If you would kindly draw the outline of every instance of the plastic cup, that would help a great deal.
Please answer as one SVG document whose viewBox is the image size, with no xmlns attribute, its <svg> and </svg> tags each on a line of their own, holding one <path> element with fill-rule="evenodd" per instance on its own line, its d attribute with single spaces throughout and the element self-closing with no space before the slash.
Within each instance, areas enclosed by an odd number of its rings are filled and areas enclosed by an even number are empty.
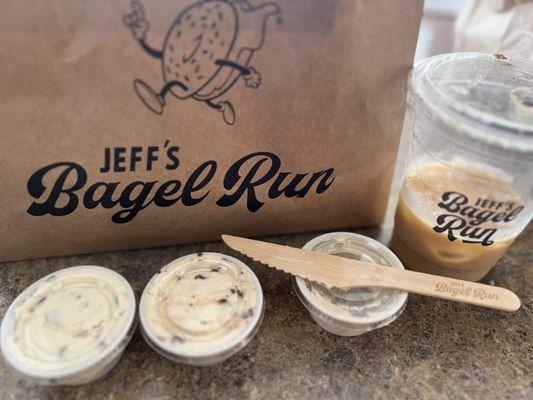
<svg viewBox="0 0 533 400">
<path fill-rule="evenodd" d="M 208 366 L 222 362 L 244 348 L 252 339 L 258 330 L 262 320 L 264 309 L 263 293 L 259 281 L 251 269 L 236 258 L 218 253 L 198 253 L 182 257 L 168 264 L 150 280 L 142 294 L 139 310 L 142 334 L 146 341 L 154 350 L 171 361 L 198 366 Z"/>
<path fill-rule="evenodd" d="M 9 307 L 1 325 L 0 338 L 2 353 L 8 365 L 27 379 L 42 385 L 81 385 L 98 379 L 112 369 L 122 356 L 132 336 L 136 326 L 136 303 L 134 293 L 128 282 L 119 274 L 109 269 L 96 266 L 78 266 L 61 270 L 48 275 L 34 283 L 19 295 Z"/>
<path fill-rule="evenodd" d="M 408 106 L 403 132 L 412 136 L 395 216 L 395 223 L 391 247 L 407 268 L 433 274 L 468 280 L 479 280 L 488 273 L 531 219 L 532 212 L 533 128 L 533 63 L 503 56 L 478 53 L 458 53 L 436 56 L 423 61 L 410 73 L 407 101 Z"/>
<path fill-rule="evenodd" d="M 396 319 L 403 311 L 407 302 L 408 294 L 404 292 L 380 288 L 357 288 L 345 290 L 335 288 L 329 289 L 319 284 L 296 277 L 293 281 L 296 294 L 317 324 L 328 332 L 341 336 L 356 336 L 372 330 L 386 326 Z M 362 235 L 345 232 L 336 232 L 319 236 L 307 243 L 302 249 L 306 250 L 320 252 L 396 268 L 404 269 L 399 259 L 385 246 L 377 241 Z"/>
</svg>

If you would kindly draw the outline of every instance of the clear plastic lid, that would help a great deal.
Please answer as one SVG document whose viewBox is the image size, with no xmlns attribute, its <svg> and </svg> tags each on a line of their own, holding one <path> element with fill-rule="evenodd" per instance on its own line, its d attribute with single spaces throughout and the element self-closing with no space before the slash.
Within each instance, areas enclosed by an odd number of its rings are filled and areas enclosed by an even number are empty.
<svg viewBox="0 0 533 400">
<path fill-rule="evenodd" d="M 383 288 L 357 288 L 345 290 L 336 288 L 328 289 L 322 285 L 299 278 L 295 278 L 295 287 L 297 295 L 305 306 L 314 316 L 344 328 L 351 326 L 363 331 L 367 331 L 387 325 L 399 316 L 404 309 L 407 299 L 407 293 Z M 384 245 L 372 239 L 362 235 L 345 232 L 337 232 L 319 236 L 309 242 L 304 246 L 305 250 L 327 253 L 338 256 L 391 267 L 403 269 L 403 266 L 397 257 Z"/>
<path fill-rule="evenodd" d="M 258 330 L 262 319 L 264 307 L 262 290 L 259 281 L 251 269 L 236 258 L 222 254 L 206 252 L 188 255 L 175 260 L 164 267 L 149 282 L 143 292 L 139 307 L 141 327 L 144 338 L 151 347 L 165 357 L 173 361 L 200 366 L 212 365 L 223 361 L 247 345 Z"/>
<path fill-rule="evenodd" d="M 495 55 L 480 53 L 451 53 L 428 58 L 417 65 L 411 74 L 409 82 L 409 103 L 414 106 L 422 107 L 433 117 L 437 118 L 468 139 L 495 147 L 518 153 L 533 154 L 533 63 L 524 59 L 509 58 L 503 55 Z"/>
<path fill-rule="evenodd" d="M 42 384 L 82 384 L 97 378 L 109 370 L 116 362 L 131 338 L 136 325 L 136 302 L 134 292 L 127 280 L 115 271 L 100 266 L 77 266 L 60 270 L 41 278 L 26 289 L 16 298 L 7 311 L 1 326 L 0 341 L 3 355 L 10 366 L 23 375 Z"/>
</svg>

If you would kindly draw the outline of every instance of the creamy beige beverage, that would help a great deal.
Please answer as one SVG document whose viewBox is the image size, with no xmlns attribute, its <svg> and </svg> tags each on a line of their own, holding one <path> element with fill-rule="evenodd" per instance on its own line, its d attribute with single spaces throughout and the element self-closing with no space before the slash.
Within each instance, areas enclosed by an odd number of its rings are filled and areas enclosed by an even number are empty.
<svg viewBox="0 0 533 400">
<path fill-rule="evenodd" d="M 483 277 L 505 252 L 519 233 L 521 226 L 512 222 L 520 217 L 524 207 L 517 193 L 496 173 L 488 175 L 491 171 L 476 170 L 466 165 L 431 163 L 411 169 L 406 173 L 395 216 L 395 225 L 391 246 L 406 267 L 424 272 L 469 280 L 477 280 Z"/>
<path fill-rule="evenodd" d="M 247 267 L 234 258 L 216 253 L 199 253 L 175 260 L 160 271 L 149 283 L 145 289 L 141 302 L 141 320 L 144 332 L 153 346 L 167 355 L 174 355 L 185 362 L 196 357 L 205 357 L 237 348 L 259 321 L 262 311 L 262 293 L 257 279 Z"/>
<path fill-rule="evenodd" d="M 99 374 L 99 371 L 107 368 L 112 359 L 106 357 L 109 353 L 123 348 L 129 339 L 128 332 L 134 319 L 135 309 L 135 299 L 131 288 L 125 279 L 115 272 L 102 267 L 86 266 L 69 268 L 59 271 L 44 278 L 31 287 L 18 298 L 8 313 L 6 325 L 2 327 L 2 349 L 8 360 L 16 369 L 28 375 L 38 378 L 53 378 L 57 380 L 70 375 L 86 371 L 92 376 L 76 377 L 83 381 Z"/>
</svg>

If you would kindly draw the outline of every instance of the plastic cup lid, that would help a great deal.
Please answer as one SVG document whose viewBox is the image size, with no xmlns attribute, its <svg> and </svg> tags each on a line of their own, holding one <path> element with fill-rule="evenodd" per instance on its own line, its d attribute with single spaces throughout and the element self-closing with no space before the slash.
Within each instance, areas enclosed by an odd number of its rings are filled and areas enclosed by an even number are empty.
<svg viewBox="0 0 533 400">
<path fill-rule="evenodd" d="M 164 267 L 149 282 L 143 292 L 139 306 L 141 326 L 149 344 L 156 350 L 169 358 L 196 365 L 208 365 L 216 363 L 226 358 L 242 348 L 251 340 L 261 322 L 264 306 L 262 289 L 258 279 L 248 266 L 236 258 L 218 253 L 205 252 L 185 256 L 173 261 Z M 161 320 L 160 314 L 170 319 L 165 303 L 159 304 L 156 300 L 157 293 L 170 282 L 178 281 L 188 285 L 187 277 L 202 278 L 197 281 L 207 285 L 211 279 L 217 281 L 217 276 L 227 276 L 228 281 L 231 277 L 230 272 L 224 274 L 218 270 L 230 267 L 240 272 L 247 282 L 253 285 L 255 293 L 253 300 L 254 308 L 252 314 L 240 315 L 246 296 L 222 281 L 216 282 L 217 288 L 207 294 L 201 290 L 195 294 L 183 293 L 183 298 L 199 304 L 199 308 L 194 315 L 178 324 L 171 318 L 165 325 L 158 326 L 152 321 Z M 212 325 L 223 331 L 228 326 L 224 315 L 231 316 L 233 322 L 237 314 L 247 323 L 235 327 L 237 334 L 225 334 L 220 337 L 208 334 L 207 329 Z M 224 314 L 217 314 L 216 318 L 222 320 L 214 324 L 206 325 L 205 332 L 199 328 L 197 322 L 202 323 L 201 319 L 217 307 L 216 303 L 221 303 L 218 307 L 224 310 Z M 235 284 L 240 281 L 236 278 L 229 283 Z M 178 341 L 171 340 L 175 337 L 179 337 Z M 228 300 L 223 296 L 226 292 Z M 220 296 L 221 300 L 215 301 Z M 164 336 L 170 336 L 170 340 Z M 187 304 L 183 303 L 185 309 Z"/>
<path fill-rule="evenodd" d="M 113 353 L 123 350 L 127 343 L 124 339 L 131 333 L 135 323 L 136 309 L 136 302 L 134 292 L 127 280 L 115 271 L 100 266 L 76 266 L 57 271 L 46 276 L 35 282 L 22 292 L 13 302 L 7 311 L 1 325 L 0 338 L 2 352 L 6 360 L 14 369 L 27 376 L 42 379 L 60 379 L 72 376 L 94 368 L 105 368 L 114 359 L 109 357 Z M 22 359 L 12 340 L 12 336 L 16 325 L 15 312 L 28 299 L 32 298 L 38 290 L 45 289 L 55 284 L 56 280 L 70 277 L 87 276 L 93 278 L 97 278 L 106 284 L 112 284 L 115 289 L 120 289 L 127 297 L 124 301 L 127 306 L 125 317 L 114 335 L 104 339 L 108 340 L 107 346 L 101 351 L 72 360 L 68 367 L 63 368 L 60 364 L 54 365 L 49 369 L 44 369 L 40 367 L 43 362 L 27 364 L 26 356 Z"/>
<path fill-rule="evenodd" d="M 515 152 L 524 153 L 533 153 L 533 62 L 524 59 L 481 53 L 451 53 L 428 58 L 417 65 L 411 74 L 409 82 L 409 100 L 411 104 L 420 105 L 443 122 L 453 127 L 473 140 Z"/>
<path fill-rule="evenodd" d="M 316 283 L 310 282 L 296 277 L 295 282 L 299 292 L 299 296 L 303 303 L 311 312 L 329 320 L 350 324 L 370 330 L 386 325 L 393 320 L 402 312 L 407 300 L 407 293 L 393 290 L 378 288 L 356 288 L 347 290 L 335 289 L 328 289 Z M 304 246 L 305 250 L 317 251 L 360 260 L 366 262 L 375 263 L 396 268 L 404 269 L 399 259 L 387 247 L 372 239 L 362 235 L 345 232 L 336 232 L 316 237 Z"/>
</svg>

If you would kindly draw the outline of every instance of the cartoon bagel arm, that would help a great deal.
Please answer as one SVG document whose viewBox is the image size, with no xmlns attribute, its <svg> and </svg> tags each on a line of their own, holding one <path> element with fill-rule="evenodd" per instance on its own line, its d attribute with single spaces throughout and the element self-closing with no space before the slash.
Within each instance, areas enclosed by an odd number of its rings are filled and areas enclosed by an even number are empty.
<svg viewBox="0 0 533 400">
<path fill-rule="evenodd" d="M 224 120 L 230 125 L 235 124 L 235 110 L 229 101 L 213 101 L 230 89 L 237 79 L 242 75 L 247 87 L 258 88 L 261 82 L 261 77 L 255 69 L 247 65 L 254 51 L 261 47 L 264 39 L 265 21 L 269 15 L 279 15 L 279 7 L 272 2 L 254 8 L 245 0 L 201 0 L 182 11 L 168 30 L 162 50 L 153 49 L 145 40 L 149 28 L 141 2 L 132 1 L 132 12 L 124 16 L 123 20 L 143 49 L 152 56 L 162 61 L 165 83 L 159 92 L 154 91 L 148 84 L 138 78 L 134 82 L 134 89 L 141 100 L 152 112 L 162 115 L 167 94 L 171 93 L 182 100 L 191 97 L 204 103 L 222 113 Z M 259 45 L 244 47 L 236 53 L 233 48 L 237 38 L 239 23 L 239 13 L 248 13 L 253 14 L 260 11 L 264 14 Z M 243 52 L 249 55 L 239 62 Z M 229 71 L 224 75 L 223 70 Z"/>
</svg>

